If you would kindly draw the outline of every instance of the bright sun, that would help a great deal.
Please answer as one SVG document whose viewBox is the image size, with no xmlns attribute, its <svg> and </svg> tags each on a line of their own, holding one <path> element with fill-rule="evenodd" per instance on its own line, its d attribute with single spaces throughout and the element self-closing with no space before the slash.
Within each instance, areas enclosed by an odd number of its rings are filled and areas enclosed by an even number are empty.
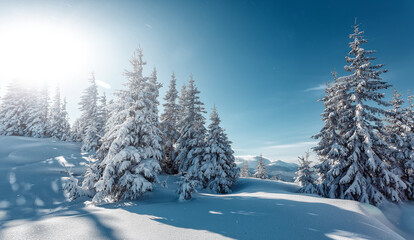
<svg viewBox="0 0 414 240">
<path fill-rule="evenodd" d="M 23 22 L 17 23 L 11 22 L 0 24 L 0 77 L 4 79 L 19 79 L 28 84 L 45 81 L 49 83 L 58 82 L 68 76 L 75 75 L 88 63 L 90 56 L 90 47 L 82 34 L 74 28 L 64 24 L 60 24 L 53 22 Z"/>
</svg>

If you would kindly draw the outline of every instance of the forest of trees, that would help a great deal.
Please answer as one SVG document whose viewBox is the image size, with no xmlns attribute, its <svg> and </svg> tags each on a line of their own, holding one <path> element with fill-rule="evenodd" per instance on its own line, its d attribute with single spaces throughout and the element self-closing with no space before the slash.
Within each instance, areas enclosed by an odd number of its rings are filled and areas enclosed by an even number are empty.
<svg viewBox="0 0 414 240">
<path fill-rule="evenodd" d="M 57 88 L 52 102 L 50 104 L 48 90 L 46 86 L 40 90 L 27 88 L 18 82 L 10 82 L 0 108 L 0 135 L 44 138 L 51 137 L 57 140 L 80 142 L 82 151 L 93 153 L 91 162 L 81 179 L 76 178 L 69 172 L 70 177 L 64 188 L 72 199 L 82 196 L 91 196 L 94 202 L 114 202 L 126 199 L 136 199 L 159 182 L 158 173 L 178 174 L 181 180 L 177 192 L 181 200 L 188 200 L 197 188 L 205 188 L 218 193 L 228 193 L 240 175 L 236 165 L 233 150 L 224 130 L 220 125 L 220 119 L 215 106 L 212 112 L 209 127 L 205 128 L 204 107 L 199 98 L 199 92 L 191 75 L 188 85 L 184 85 L 179 96 L 176 87 L 176 75 L 172 74 L 169 88 L 164 99 L 164 112 L 159 116 L 158 109 L 159 103 L 158 99 L 161 86 L 157 79 L 157 70 L 153 70 L 150 76 L 143 76 L 144 65 L 142 50 L 138 49 L 131 59 L 131 70 L 124 73 L 126 79 L 125 88 L 115 93 L 116 98 L 107 103 L 105 94 L 99 96 L 94 74 L 89 78 L 89 86 L 84 90 L 79 103 L 80 116 L 70 128 L 66 106 L 66 99 L 61 100 L 59 87 Z"/>
<path fill-rule="evenodd" d="M 347 199 L 378 205 L 385 200 L 396 202 L 414 199 L 414 134 L 413 97 L 408 94 L 407 103 L 404 108 L 401 96 L 395 89 L 391 102 L 385 101 L 385 90 L 392 86 L 385 81 L 380 76 L 388 71 L 383 68 L 384 64 L 373 64 L 372 61 L 377 59 L 371 55 L 376 51 L 366 50 L 361 46 L 369 41 L 363 38 L 363 33 L 356 24 L 353 33 L 349 36 L 351 40 L 349 44 L 351 49 L 346 59 L 347 64 L 344 68 L 349 75 L 338 77 L 337 73 L 333 73 L 333 81 L 327 85 L 322 101 L 325 107 L 322 117 L 325 124 L 320 132 L 312 137 L 319 140 L 318 145 L 313 149 L 320 162 L 311 168 L 308 157 L 300 158 L 300 167 L 296 180 L 304 187 L 299 191 L 307 193 L 317 193 L 325 197 Z M 314 180 L 315 172 L 318 178 Z"/>
<path fill-rule="evenodd" d="M 115 92 L 115 98 L 107 102 L 105 94 L 99 95 L 94 74 L 89 78 L 89 85 L 82 94 L 79 105 L 81 116 L 70 126 L 66 109 L 66 99 L 61 99 L 59 87 L 50 101 L 47 87 L 31 89 L 18 82 L 9 83 L 1 102 L 0 115 L 0 135 L 45 138 L 51 137 L 57 140 L 80 142 L 82 151 L 91 151 L 93 160 L 82 177 L 78 178 L 71 175 L 65 188 L 72 199 L 82 196 L 89 196 L 96 202 L 114 202 L 126 199 L 136 199 L 147 191 L 151 191 L 158 180 L 158 173 L 173 174 L 181 177 L 177 191 L 180 200 L 188 200 L 197 188 L 209 189 L 217 193 L 229 193 L 239 176 L 250 177 L 248 163 L 244 162 L 240 172 L 235 163 L 234 153 L 215 106 L 210 115 L 210 124 L 206 126 L 204 103 L 200 102 L 199 91 L 192 75 L 178 93 L 175 75 L 172 74 L 168 90 L 164 98 L 163 113 L 158 113 L 160 85 L 155 67 L 149 76 L 144 76 L 143 71 L 145 64 L 141 48 L 135 52 L 130 62 L 132 68 L 124 73 L 126 80 L 124 89 Z M 325 95 L 321 100 L 325 107 L 322 117 L 325 126 L 313 138 L 319 140 L 318 145 L 313 148 L 319 163 L 312 165 L 309 152 L 298 160 L 300 164 L 295 181 L 302 187 L 299 192 L 316 193 L 324 197 L 346 199 L 377 205 L 384 201 L 399 202 L 414 199 L 414 135 L 413 96 L 408 95 L 406 103 L 395 89 L 391 102 L 385 100 L 385 90 L 392 86 L 380 78 L 386 71 L 381 64 L 373 64 L 375 51 L 365 50 L 362 46 L 369 41 L 363 38 L 363 33 L 356 24 L 349 45 L 351 49 L 346 58 L 345 71 L 350 74 L 341 76 L 333 72 L 333 81 L 327 84 Z M 269 178 L 262 156 L 258 160 L 253 176 L 262 179 Z"/>
</svg>

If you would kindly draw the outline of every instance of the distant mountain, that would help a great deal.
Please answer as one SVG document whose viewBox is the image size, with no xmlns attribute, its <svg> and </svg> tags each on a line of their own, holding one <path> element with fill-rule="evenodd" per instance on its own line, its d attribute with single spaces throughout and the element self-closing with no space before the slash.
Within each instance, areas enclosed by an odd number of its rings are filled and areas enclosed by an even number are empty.
<svg viewBox="0 0 414 240">
<path fill-rule="evenodd" d="M 264 157 L 263 158 L 264 162 L 267 168 L 269 178 L 275 176 L 281 180 L 283 181 L 292 182 L 294 181 L 295 173 L 296 172 L 298 168 L 298 164 L 294 163 L 288 163 L 281 160 L 274 161 L 270 161 L 270 160 Z M 253 173 L 256 166 L 259 158 L 261 157 L 259 156 L 248 155 L 246 156 L 236 156 L 236 164 L 240 167 L 242 167 L 243 161 L 247 161 L 248 162 L 249 170 L 250 173 Z"/>
</svg>

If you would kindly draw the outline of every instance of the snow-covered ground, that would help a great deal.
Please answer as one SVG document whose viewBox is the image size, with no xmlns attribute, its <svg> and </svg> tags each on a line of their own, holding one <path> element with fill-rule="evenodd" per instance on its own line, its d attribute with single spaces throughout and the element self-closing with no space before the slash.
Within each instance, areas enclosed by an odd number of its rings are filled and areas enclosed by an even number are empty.
<svg viewBox="0 0 414 240">
<path fill-rule="evenodd" d="M 49 139 L 37 139 L 18 137 L 0 137 L 0 239 L 228 239 L 405 239 L 414 239 L 414 204 L 385 205 L 381 209 L 365 204 L 344 200 L 327 199 L 316 196 L 295 193 L 298 187 L 291 183 L 244 178 L 239 180 L 232 194 L 221 195 L 202 192 L 195 194 L 193 200 L 185 202 L 177 202 L 175 177 L 167 177 L 168 188 L 156 187 L 154 191 L 143 196 L 140 200 L 97 206 L 85 206 L 82 199 L 68 203 L 62 191 L 62 181 L 66 176 L 64 165 L 76 173 L 82 173 L 88 160 L 80 153 L 80 145 L 72 143 L 54 142 Z M 164 181 L 166 175 L 159 178 Z"/>
</svg>

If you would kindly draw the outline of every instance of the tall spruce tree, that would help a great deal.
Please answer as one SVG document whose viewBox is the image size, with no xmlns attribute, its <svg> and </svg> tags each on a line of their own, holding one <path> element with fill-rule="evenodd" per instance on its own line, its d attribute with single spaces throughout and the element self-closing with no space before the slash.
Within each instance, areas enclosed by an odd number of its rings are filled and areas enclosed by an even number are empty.
<svg viewBox="0 0 414 240">
<path fill-rule="evenodd" d="M 202 182 L 204 188 L 208 188 L 217 193 L 226 193 L 230 192 L 232 187 L 238 179 L 240 171 L 237 167 L 235 163 L 234 153 L 231 147 L 231 141 L 229 141 L 225 132 L 220 126 L 221 121 L 215 107 L 214 108 L 210 116 L 211 124 L 209 125 L 205 149 L 203 159 L 200 170 L 201 170 Z"/>
<path fill-rule="evenodd" d="M 101 138 L 104 136 L 105 132 L 105 127 L 108 117 L 107 101 L 105 92 L 103 95 L 99 97 L 99 104 L 97 110 L 97 127 L 98 137 Z M 99 140 L 99 148 L 101 144 L 101 143 Z"/>
<path fill-rule="evenodd" d="M 52 103 L 49 116 L 50 116 L 50 136 L 56 139 L 60 139 L 62 135 L 60 123 L 61 123 L 61 102 L 60 89 L 61 88 L 57 87 L 55 92 L 55 96 Z"/>
<path fill-rule="evenodd" d="M 191 195 L 200 182 L 201 173 L 200 168 L 205 149 L 205 138 L 206 130 L 204 125 L 205 123 L 205 119 L 203 115 L 205 112 L 203 105 L 199 98 L 199 91 L 196 86 L 192 74 L 191 76 L 182 101 L 181 109 L 184 113 L 182 124 L 183 124 L 179 138 L 177 142 L 179 154 L 175 160 L 179 168 L 179 173 L 183 176 L 181 180 L 179 188 L 177 191 L 180 200 L 187 200 L 191 198 Z"/>
<path fill-rule="evenodd" d="M 161 122 L 161 130 L 163 133 L 163 144 L 164 152 L 163 159 L 161 163 L 162 170 L 169 174 L 176 174 L 178 171 L 175 164 L 174 165 L 176 154 L 175 147 L 177 141 L 179 137 L 178 127 L 178 123 L 179 105 L 177 104 L 178 92 L 176 88 L 176 79 L 174 73 L 172 73 L 169 89 L 166 94 L 164 98 L 165 102 L 163 105 L 164 107 L 164 111 L 160 118 Z"/>
<path fill-rule="evenodd" d="M 66 110 L 66 99 L 63 100 L 63 104 L 60 95 L 60 88 L 58 87 L 57 86 L 55 96 L 53 100 L 53 103 L 50 109 L 50 133 L 51 137 L 56 138 L 54 139 L 65 141 L 70 140 L 71 136 L 71 130 L 68 118 L 68 114 Z"/>
<path fill-rule="evenodd" d="M 124 72 L 127 79 L 126 90 L 118 92 L 117 111 L 117 116 L 111 117 L 107 122 L 113 126 L 113 131 L 108 131 L 105 135 L 103 139 L 110 141 L 110 146 L 105 150 L 106 154 L 102 155 L 103 159 L 97 162 L 99 166 L 93 165 L 89 172 L 96 170 L 89 179 L 93 178 L 99 179 L 94 186 L 95 194 L 92 201 L 99 202 L 112 202 L 124 199 L 135 199 L 153 188 L 153 183 L 157 181 L 157 174 L 161 170 L 159 163 L 162 154 L 160 140 L 160 131 L 156 123 L 154 100 L 156 96 L 153 84 L 149 85 L 151 81 L 147 77 L 143 77 L 142 71 L 145 63 L 142 59 L 142 50 L 138 50 L 138 55 L 135 54 L 131 60 L 132 70 Z"/>
<path fill-rule="evenodd" d="M 404 112 L 404 118 L 407 122 L 409 129 L 406 136 L 406 142 L 407 144 L 404 153 L 407 158 L 404 164 L 403 171 L 403 179 L 408 182 L 407 195 L 408 199 L 414 200 L 414 114 L 413 109 L 414 105 L 413 101 L 414 97 L 408 91 L 408 99 L 407 97 L 408 106 Z"/>
<path fill-rule="evenodd" d="M 348 64 L 344 69 L 352 74 L 341 78 L 340 83 L 345 89 L 346 102 L 348 109 L 341 111 L 340 126 L 339 132 L 344 146 L 348 147 L 346 158 L 336 158 L 331 164 L 331 184 L 324 191 L 330 193 L 329 196 L 369 203 L 376 205 L 387 199 L 398 203 L 404 197 L 403 190 L 407 187 L 399 177 L 391 171 L 392 159 L 387 158 L 391 146 L 381 137 L 385 134 L 382 118 L 387 112 L 380 106 L 390 106 L 383 99 L 385 94 L 381 91 L 391 86 L 379 77 L 387 70 L 382 70 L 383 64 L 374 65 L 371 61 L 376 59 L 370 55 L 376 51 L 364 50 L 361 45 L 368 41 L 362 37 L 363 32 L 359 30 L 359 25 L 354 25 L 354 32 L 349 36 L 352 40 L 349 44 L 351 50 L 346 58 Z M 379 107 L 372 105 L 376 103 Z"/>
<path fill-rule="evenodd" d="M 98 149 L 100 136 L 99 136 L 98 121 L 99 123 L 98 112 L 98 108 L 97 104 L 98 100 L 98 93 L 95 76 L 92 72 L 90 80 L 90 86 L 84 90 L 81 100 L 79 104 L 80 105 L 79 109 L 80 109 L 82 113 L 79 119 L 78 134 L 82 139 L 83 143 L 82 150 L 87 151 L 94 151 Z"/>
<path fill-rule="evenodd" d="M 326 95 L 322 99 L 325 109 L 322 115 L 322 119 L 324 122 L 324 126 L 320 132 L 312 137 L 320 140 L 317 146 L 313 148 L 318 157 L 320 163 L 315 166 L 315 170 L 318 172 L 319 178 L 318 190 L 319 194 L 325 197 L 336 198 L 341 198 L 341 193 L 343 190 L 339 185 L 339 175 L 343 170 L 344 165 L 342 164 L 348 155 L 348 150 L 345 142 L 342 136 L 344 136 L 348 128 L 348 124 L 352 116 L 351 107 L 350 102 L 346 99 L 349 97 L 344 82 L 347 79 L 343 77 L 337 79 L 337 73 L 333 71 L 334 80 L 332 83 L 328 84 L 325 90 Z"/>
</svg>

